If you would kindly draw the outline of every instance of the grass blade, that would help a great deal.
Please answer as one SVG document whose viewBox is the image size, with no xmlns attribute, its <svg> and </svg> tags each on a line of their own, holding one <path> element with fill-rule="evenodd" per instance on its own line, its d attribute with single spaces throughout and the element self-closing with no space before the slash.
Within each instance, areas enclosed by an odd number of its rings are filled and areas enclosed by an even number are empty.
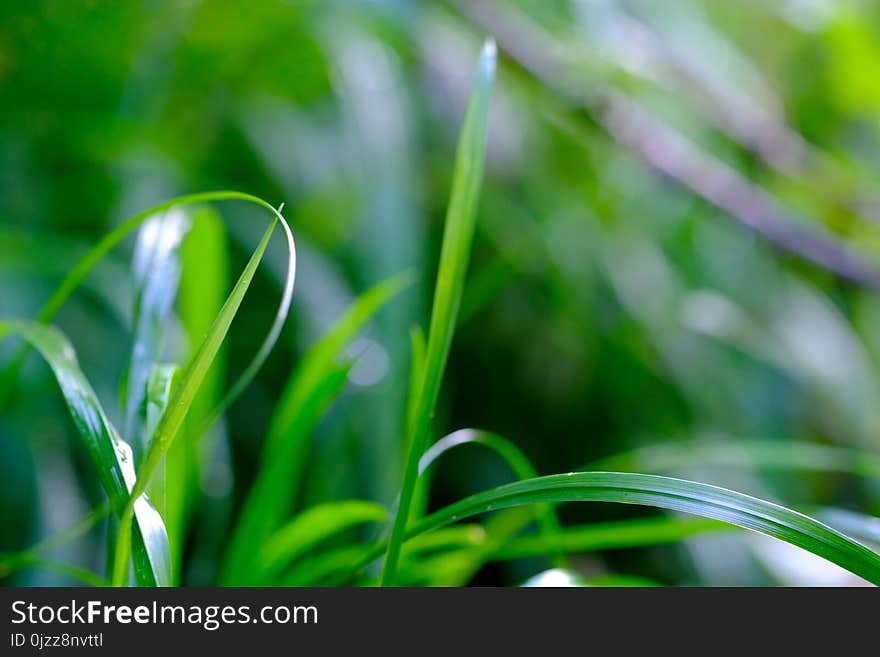
<svg viewBox="0 0 880 657">
<path fill-rule="evenodd" d="M 387 521 L 388 513 L 386 508 L 376 503 L 358 500 L 350 500 L 321 504 L 304 511 L 273 535 L 266 543 L 261 551 L 260 564 L 263 577 L 269 581 L 292 562 L 321 543 L 347 530 L 359 525 Z"/>
<path fill-rule="evenodd" d="M 308 450 L 310 434 L 325 409 L 339 393 L 346 380 L 349 365 L 336 363 L 343 350 L 370 319 L 413 279 L 409 274 L 402 274 L 382 282 L 359 297 L 323 338 L 310 349 L 285 387 L 271 423 L 256 479 L 246 499 L 227 552 L 221 581 L 228 586 L 245 583 L 253 569 L 254 558 L 263 544 L 284 519 L 299 489 Z"/>
<path fill-rule="evenodd" d="M 179 247 L 189 227 L 189 222 L 182 210 L 174 209 L 149 219 L 142 225 L 138 234 L 133 261 L 135 300 L 133 316 L 132 346 L 124 393 L 124 416 L 123 433 L 131 443 L 137 458 L 144 454 L 147 440 L 145 433 L 143 412 L 150 373 L 160 357 L 165 326 L 170 316 L 177 293 L 181 267 L 179 256 Z"/>
<path fill-rule="evenodd" d="M 471 444 L 483 445 L 498 454 L 507 464 L 517 479 L 523 480 L 537 477 L 537 471 L 525 455 L 510 441 L 493 433 L 471 429 L 462 429 L 445 436 L 431 446 L 424 454 L 419 462 L 419 473 L 421 477 L 430 465 L 442 455 L 459 446 Z M 538 520 L 543 533 L 550 542 L 561 529 L 553 507 L 549 505 L 540 505 L 537 511 Z M 565 568 L 564 552 L 555 552 L 561 559 L 555 565 Z"/>
<path fill-rule="evenodd" d="M 192 225 L 181 248 L 182 272 L 179 289 L 178 313 L 188 339 L 190 353 L 194 353 L 222 308 L 229 287 L 230 267 L 226 232 L 220 214 L 210 206 L 201 206 L 192 211 Z M 190 512 L 194 506 L 193 501 L 200 492 L 199 478 L 203 468 L 202 455 L 213 453 L 213 447 L 200 448 L 201 442 L 221 440 L 223 436 L 211 433 L 202 436 L 198 431 L 222 398 L 226 374 L 225 347 L 221 347 L 193 402 L 182 434 L 171 445 L 165 459 L 165 497 L 162 512 L 168 531 L 175 577 L 178 582 L 185 534 Z"/>
<path fill-rule="evenodd" d="M 136 488 L 136 478 L 131 448 L 122 440 L 108 419 L 97 397 L 80 369 L 73 349 L 68 340 L 56 329 L 33 322 L 10 320 L 0 322 L 0 337 L 7 333 L 18 334 L 39 351 L 50 366 L 59 384 L 77 430 L 83 440 L 96 468 L 99 479 L 115 511 L 120 515 L 127 508 L 133 509 L 134 523 L 128 522 L 127 542 L 134 539 L 135 575 L 140 585 L 170 585 L 170 571 L 168 541 L 164 525 L 161 518 L 142 490 L 135 495 L 129 493 Z"/>
<path fill-rule="evenodd" d="M 499 547 L 489 558 L 494 562 L 564 553 L 571 554 L 590 551 L 659 545 L 678 542 L 697 535 L 731 529 L 731 525 L 713 519 L 701 518 L 680 518 L 660 517 L 599 523 L 577 527 L 565 527 L 556 536 L 549 537 L 541 534 L 516 538 Z"/>
<path fill-rule="evenodd" d="M 278 219 L 287 226 L 279 212 L 275 211 L 276 218 L 266 231 L 197 352 L 181 377 L 175 393 L 159 423 L 141 466 L 131 496 L 132 501 L 143 493 L 181 427 L 192 403 L 224 339 L 246 293 L 261 260 Z M 125 565 L 128 559 L 128 553 L 126 525 L 131 521 L 131 501 L 121 517 L 120 536 L 117 546 L 113 580 L 114 585 L 121 585 L 124 580 Z"/>
<path fill-rule="evenodd" d="M 382 585 L 393 585 L 418 473 L 418 463 L 425 446 L 457 319 L 469 259 L 485 157 L 489 104 L 496 63 L 496 49 L 494 41 L 488 40 L 482 50 L 478 72 L 472 90 L 460 135 L 437 277 L 429 333 L 420 386 L 407 441 L 409 447 L 398 509 L 396 514 L 382 575 Z"/>
<path fill-rule="evenodd" d="M 78 261 L 65 277 L 38 313 L 37 322 L 44 324 L 49 322 L 94 268 L 127 236 L 153 216 L 181 207 L 225 200 L 239 200 L 257 205 L 273 213 L 276 218 L 281 220 L 287 236 L 290 255 L 284 294 L 280 306 L 289 308 L 288 288 L 292 291 L 295 268 L 295 252 L 292 235 L 286 222 L 278 210 L 262 199 L 252 195 L 234 191 L 217 191 L 186 195 L 160 203 L 125 220 L 108 233 Z M 25 347 L 15 355 L 0 379 L 0 409 L 6 403 L 8 396 L 29 347 Z M 266 350 L 262 347 L 257 354 L 263 354 Z M 252 367 L 248 367 L 245 372 L 255 371 Z M 275 333 L 274 324 L 269 336 Z"/>
<path fill-rule="evenodd" d="M 875 584 L 880 584 L 880 555 L 814 519 L 784 507 L 739 493 L 710 485 L 655 475 L 607 472 L 583 472 L 548 476 L 506 485 L 472 496 L 449 506 L 423 519 L 412 528 L 410 534 L 415 535 L 487 511 L 543 502 L 611 502 L 652 506 L 696 515 L 725 522 L 788 542 L 826 559 Z"/>
</svg>

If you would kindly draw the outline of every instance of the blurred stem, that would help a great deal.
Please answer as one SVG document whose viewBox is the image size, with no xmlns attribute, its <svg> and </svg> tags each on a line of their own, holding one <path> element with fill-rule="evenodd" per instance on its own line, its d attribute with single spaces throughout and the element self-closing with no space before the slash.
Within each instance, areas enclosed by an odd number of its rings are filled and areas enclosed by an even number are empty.
<svg viewBox="0 0 880 657">
<path fill-rule="evenodd" d="M 492 0 L 465 2 L 455 0 L 455 4 L 463 14 L 483 28 L 492 30 L 501 48 L 528 72 L 547 87 L 558 92 L 576 106 L 584 107 L 607 132 L 635 153 L 653 169 L 674 179 L 708 202 L 724 211 L 775 245 L 843 278 L 864 286 L 880 289 L 880 266 L 828 235 L 802 227 L 808 223 L 784 209 L 776 198 L 715 157 L 700 149 L 697 145 L 635 101 L 615 90 L 591 82 L 588 87 L 570 71 L 572 66 L 554 38 L 520 12 L 506 10 Z"/>
</svg>

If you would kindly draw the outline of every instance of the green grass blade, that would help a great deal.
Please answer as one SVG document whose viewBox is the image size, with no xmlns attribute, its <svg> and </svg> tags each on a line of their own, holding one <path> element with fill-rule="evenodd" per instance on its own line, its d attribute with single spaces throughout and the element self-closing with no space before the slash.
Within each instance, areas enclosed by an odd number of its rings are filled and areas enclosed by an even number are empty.
<svg viewBox="0 0 880 657">
<path fill-rule="evenodd" d="M 331 586 L 345 584 L 350 582 L 350 564 L 362 562 L 375 548 L 371 544 L 354 544 L 326 550 L 305 558 L 291 568 L 284 576 L 280 582 L 281 586 L 289 587 L 318 586 Z"/>
<path fill-rule="evenodd" d="M 192 360 L 181 377 L 175 393 L 159 423 L 139 471 L 132 493 L 132 501 L 144 492 L 174 439 L 180 430 L 192 403 L 223 341 L 247 291 L 264 253 L 275 226 L 273 221 L 255 250 L 215 321 Z M 125 525 L 130 522 L 131 503 L 121 518 L 120 539 L 117 544 L 113 581 L 114 585 L 121 585 L 124 580 L 124 569 L 128 559 Z M 276 210 L 276 221 L 282 216 Z"/>
<path fill-rule="evenodd" d="M 261 198 L 252 195 L 234 191 L 218 191 L 187 195 L 166 201 L 143 211 L 125 220 L 108 233 L 78 261 L 65 277 L 38 313 L 37 321 L 44 324 L 49 322 L 94 268 L 125 238 L 150 218 L 175 208 L 225 200 L 239 200 L 257 205 L 271 212 L 276 218 L 280 219 L 287 235 L 289 250 L 294 253 L 292 236 L 285 220 L 275 208 Z M 5 404 L 10 390 L 16 378 L 27 351 L 26 345 L 12 360 L 0 378 L 0 409 Z M 288 268 L 285 289 L 292 288 L 295 268 Z M 247 367 L 245 374 L 253 371 L 253 367 Z M 284 295 L 280 306 L 286 304 Z M 291 256 L 290 261 L 295 263 L 295 256 Z M 265 351 L 261 348 L 258 355 Z"/>
<path fill-rule="evenodd" d="M 182 210 L 174 209 L 151 218 L 141 226 L 136 243 L 133 264 L 135 301 L 134 305 L 132 346 L 125 386 L 123 433 L 132 445 L 137 459 L 143 455 L 147 441 L 145 433 L 143 412 L 150 374 L 160 357 L 166 325 L 170 317 L 177 292 L 181 268 L 179 247 L 189 227 L 189 222 Z"/>
<path fill-rule="evenodd" d="M 517 479 L 526 479 L 538 477 L 534 467 L 525 455 L 511 441 L 490 432 L 472 429 L 461 429 L 445 436 L 433 444 L 420 458 L 418 470 L 421 476 L 442 455 L 457 447 L 465 445 L 482 445 L 493 451 L 505 461 Z"/>
<path fill-rule="evenodd" d="M 500 546 L 489 558 L 494 562 L 564 553 L 572 554 L 600 550 L 649 546 L 679 542 L 697 535 L 731 529 L 731 525 L 713 519 L 701 518 L 677 518 L 662 517 L 656 518 L 615 521 L 565 528 L 555 536 L 549 537 L 541 534 L 516 538 Z"/>
<path fill-rule="evenodd" d="M 178 312 L 190 345 L 190 353 L 194 353 L 222 308 L 230 282 L 229 248 L 226 231 L 220 214 L 212 206 L 201 206 L 192 211 L 192 226 L 181 248 L 181 258 L 183 265 L 178 297 Z M 225 345 L 215 357 L 192 404 L 183 433 L 172 443 L 165 460 L 165 503 L 162 512 L 168 531 L 175 577 L 178 582 L 185 533 L 190 512 L 195 506 L 194 501 L 200 492 L 199 479 L 203 469 L 202 454 L 214 452 L 210 445 L 200 449 L 201 442 L 222 440 L 224 436 L 212 433 L 202 436 L 199 430 L 222 398 L 226 377 Z"/>
<path fill-rule="evenodd" d="M 584 472 L 548 476 L 510 484 L 477 494 L 447 507 L 423 519 L 412 528 L 411 536 L 484 512 L 527 504 L 554 502 L 610 502 L 651 506 L 692 514 L 728 523 L 785 541 L 826 559 L 875 584 L 880 584 L 880 555 L 814 519 L 784 507 L 739 493 L 710 485 L 655 475 L 607 472 Z"/>
<path fill-rule="evenodd" d="M 261 551 L 259 564 L 262 576 L 269 581 L 282 571 L 291 563 L 321 543 L 351 528 L 368 523 L 385 522 L 388 517 L 388 509 L 376 503 L 358 500 L 350 500 L 321 504 L 304 511 L 270 537 Z"/>
<path fill-rule="evenodd" d="M 57 330 L 34 322 L 11 320 L 0 322 L 0 337 L 8 332 L 18 334 L 39 351 L 54 372 L 78 432 L 82 438 L 96 468 L 99 479 L 115 511 L 122 514 L 128 505 L 133 509 L 134 519 L 133 531 L 127 531 L 128 540 L 134 540 L 135 573 L 138 583 L 148 585 L 168 585 L 170 581 L 169 549 L 165 528 L 160 516 L 141 490 L 135 495 L 129 495 L 136 487 L 136 477 L 131 449 L 120 437 L 108 419 L 97 397 L 79 367 L 73 348 L 67 339 Z"/>
<path fill-rule="evenodd" d="M 296 254 L 293 236 L 288 224 L 280 212 L 283 208 L 283 203 L 278 210 L 273 210 L 277 220 L 281 223 L 287 241 L 288 251 L 287 271 L 281 298 L 275 317 L 271 326 L 263 341 L 251 361 L 235 381 L 226 394 L 212 411 L 208 414 L 197 434 L 205 431 L 241 393 L 249 384 L 266 361 L 280 336 L 292 303 L 295 280 L 296 264 Z"/>
<path fill-rule="evenodd" d="M 383 569 L 382 585 L 393 585 L 418 473 L 418 461 L 426 445 L 428 434 L 456 324 L 469 260 L 485 157 L 489 104 L 496 63 L 496 49 L 494 41 L 488 40 L 482 50 L 479 67 L 465 115 L 458 146 L 438 271 L 422 378 L 407 442 L 409 446 L 399 504 Z"/>
<path fill-rule="evenodd" d="M 523 480 L 537 477 L 537 472 L 531 463 L 518 447 L 505 438 L 489 432 L 471 429 L 462 429 L 447 435 L 432 445 L 423 455 L 419 462 L 419 472 L 420 476 L 442 455 L 459 446 L 473 444 L 485 446 L 499 455 L 507 464 L 517 479 Z M 538 520 L 545 536 L 552 542 L 552 538 L 560 531 L 560 526 L 553 507 L 549 505 L 539 505 L 537 512 Z M 554 565 L 565 568 L 564 552 L 555 552 L 562 559 Z"/>
<path fill-rule="evenodd" d="M 360 296 L 334 325 L 330 331 L 309 350 L 288 382 L 281 396 L 270 426 L 256 479 L 245 501 L 227 553 L 221 581 L 228 585 L 245 583 L 251 574 L 254 557 L 268 538 L 282 523 L 299 489 L 305 466 L 311 433 L 323 412 L 338 395 L 346 381 L 349 364 L 338 364 L 342 351 L 371 318 L 413 279 L 408 273 L 387 279 Z"/>
<path fill-rule="evenodd" d="M 146 394 L 143 401 L 144 409 L 144 433 L 146 440 L 146 445 L 149 446 L 161 420 L 170 403 L 175 384 L 179 374 L 179 368 L 172 364 L 159 364 L 153 366 L 146 384 Z M 162 468 L 159 476 L 155 477 L 149 488 L 149 495 L 160 512 L 165 518 L 165 510 L 167 474 Z M 169 541 L 171 539 L 169 530 Z"/>
</svg>

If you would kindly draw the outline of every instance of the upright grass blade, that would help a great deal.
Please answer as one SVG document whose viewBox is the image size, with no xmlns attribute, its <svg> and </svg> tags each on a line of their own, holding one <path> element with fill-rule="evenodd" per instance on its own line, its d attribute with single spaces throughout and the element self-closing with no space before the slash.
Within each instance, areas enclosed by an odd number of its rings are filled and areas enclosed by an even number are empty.
<svg viewBox="0 0 880 657">
<path fill-rule="evenodd" d="M 368 523 L 385 522 L 389 514 L 386 508 L 376 503 L 359 500 L 349 500 L 321 504 L 306 510 L 276 532 L 266 543 L 261 551 L 259 563 L 260 574 L 266 581 L 270 581 L 288 565 L 321 543 L 351 528 Z"/>
<path fill-rule="evenodd" d="M 189 226 L 189 220 L 181 209 L 173 209 L 152 218 L 141 226 L 136 244 L 133 262 L 135 300 L 134 304 L 132 346 L 124 393 L 124 416 L 123 433 L 131 443 L 137 459 L 142 456 L 146 447 L 143 412 L 150 373 L 159 360 L 166 326 L 176 299 L 181 267 L 179 248 Z"/>
<path fill-rule="evenodd" d="M 57 330 L 34 322 L 8 320 L 0 322 L 0 337 L 8 333 L 18 334 L 39 351 L 52 369 L 59 384 L 77 430 L 84 442 L 113 508 L 119 514 L 127 511 L 129 515 L 125 542 L 130 543 L 134 534 L 135 577 L 140 585 L 170 585 L 170 568 L 167 535 L 161 518 L 143 492 L 136 490 L 133 456 L 130 447 L 122 441 L 113 425 L 109 421 L 94 392 L 80 369 L 73 349 L 68 340 Z M 132 511 L 134 520 L 133 533 L 131 519 Z"/>
<path fill-rule="evenodd" d="M 393 585 L 418 473 L 418 463 L 425 446 L 457 319 L 469 259 L 484 165 L 490 94 L 496 67 L 496 46 L 492 39 L 485 43 L 460 135 L 437 277 L 427 346 L 421 381 L 409 431 L 409 447 L 400 498 L 382 574 L 382 585 Z"/>
<path fill-rule="evenodd" d="M 178 581 L 185 533 L 193 501 L 200 491 L 199 478 L 203 471 L 202 454 L 212 454 L 216 446 L 213 442 L 225 437 L 214 431 L 202 436 L 198 433 L 205 420 L 223 397 L 226 377 L 225 347 L 221 347 L 192 404 L 182 435 L 172 443 L 165 460 L 165 503 L 162 512 L 168 530 L 175 580 Z M 181 248 L 182 271 L 178 299 L 178 313 L 190 345 L 190 353 L 194 353 L 222 308 L 230 282 L 229 248 L 226 231 L 219 213 L 212 206 L 201 206 L 192 211 L 192 226 Z"/>
<path fill-rule="evenodd" d="M 181 427 L 192 403 L 215 357 L 242 302 L 265 251 L 280 213 L 276 212 L 277 218 L 269 227 L 251 257 L 215 321 L 195 355 L 183 374 L 166 411 L 162 416 L 139 471 L 132 495 L 132 500 L 143 493 Z M 113 579 L 114 585 L 123 585 L 128 552 L 126 525 L 131 521 L 132 501 L 121 516 L 120 537 L 117 547 Z"/>
<path fill-rule="evenodd" d="M 807 516 L 778 505 L 729 490 L 701 483 L 653 475 L 607 472 L 583 472 L 547 476 L 506 485 L 477 494 L 444 508 L 418 522 L 408 534 L 413 536 L 484 512 L 527 504 L 585 501 L 647 505 L 696 515 L 725 522 L 788 542 L 826 559 L 875 584 L 880 585 L 880 555 L 831 528 Z"/>
<path fill-rule="evenodd" d="M 172 364 L 159 364 L 152 367 L 146 386 L 146 394 L 143 401 L 144 409 L 144 432 L 146 439 L 146 445 L 149 446 L 161 420 L 170 402 L 179 372 L 179 368 Z M 166 510 L 166 484 L 169 478 L 163 467 L 160 476 L 156 477 L 148 489 L 151 497 L 164 519 Z M 171 537 L 169 531 L 169 542 Z"/>
<path fill-rule="evenodd" d="M 254 559 L 266 540 L 282 523 L 299 489 L 308 451 L 310 434 L 324 410 L 339 393 L 346 380 L 349 364 L 337 364 L 342 351 L 371 318 L 413 279 L 409 274 L 401 274 L 382 282 L 359 297 L 326 335 L 309 350 L 286 385 L 272 419 L 256 479 L 246 499 L 227 552 L 221 582 L 229 586 L 246 583 L 254 567 Z"/>
</svg>

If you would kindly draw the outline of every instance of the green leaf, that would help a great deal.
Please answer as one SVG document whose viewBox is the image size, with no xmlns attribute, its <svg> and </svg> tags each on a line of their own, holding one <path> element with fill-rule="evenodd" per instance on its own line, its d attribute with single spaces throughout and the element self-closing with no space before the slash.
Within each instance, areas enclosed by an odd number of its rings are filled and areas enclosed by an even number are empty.
<svg viewBox="0 0 880 657">
<path fill-rule="evenodd" d="M 304 511 L 274 534 L 266 543 L 261 551 L 259 565 L 262 576 L 270 580 L 292 562 L 321 543 L 344 531 L 363 524 L 387 521 L 388 513 L 386 508 L 374 502 L 352 500 L 321 504 Z"/>
<path fill-rule="evenodd" d="M 382 585 L 393 585 L 418 473 L 418 461 L 425 447 L 456 324 L 468 265 L 484 166 L 490 96 L 496 65 L 496 45 L 490 38 L 484 45 L 476 78 L 473 85 L 460 136 L 438 270 L 427 346 L 420 385 L 407 440 L 409 448 L 400 498 L 382 574 Z"/>
<path fill-rule="evenodd" d="M 412 528 L 410 535 L 416 535 L 484 512 L 532 503 L 588 501 L 646 505 L 692 514 L 728 523 L 785 541 L 826 559 L 875 584 L 880 584 L 880 555 L 814 519 L 784 507 L 739 493 L 710 485 L 655 475 L 607 472 L 582 472 L 547 476 L 509 484 L 477 494 L 449 506 L 423 519 Z"/>
<path fill-rule="evenodd" d="M 129 505 L 134 511 L 134 532 L 128 532 L 128 541 L 134 540 L 135 575 L 139 585 L 170 585 L 170 570 L 168 540 L 161 517 L 141 490 L 135 495 L 129 495 L 136 487 L 136 478 L 131 448 L 120 437 L 108 419 L 97 397 L 79 367 L 71 343 L 56 329 L 33 322 L 17 320 L 0 321 L 0 337 L 8 333 L 18 334 L 39 351 L 50 366 L 59 384 L 75 425 L 96 468 L 98 476 L 116 513 L 121 514 Z"/>
<path fill-rule="evenodd" d="M 310 349 L 286 385 L 273 416 L 256 479 L 246 499 L 229 547 L 221 580 L 228 586 L 245 583 L 252 573 L 255 556 L 266 540 L 284 519 L 299 489 L 305 467 L 311 433 L 324 411 L 338 395 L 346 381 L 350 364 L 337 364 L 341 352 L 371 318 L 413 279 L 408 273 L 389 278 L 360 296 L 334 325 L 332 329 Z"/>
</svg>

